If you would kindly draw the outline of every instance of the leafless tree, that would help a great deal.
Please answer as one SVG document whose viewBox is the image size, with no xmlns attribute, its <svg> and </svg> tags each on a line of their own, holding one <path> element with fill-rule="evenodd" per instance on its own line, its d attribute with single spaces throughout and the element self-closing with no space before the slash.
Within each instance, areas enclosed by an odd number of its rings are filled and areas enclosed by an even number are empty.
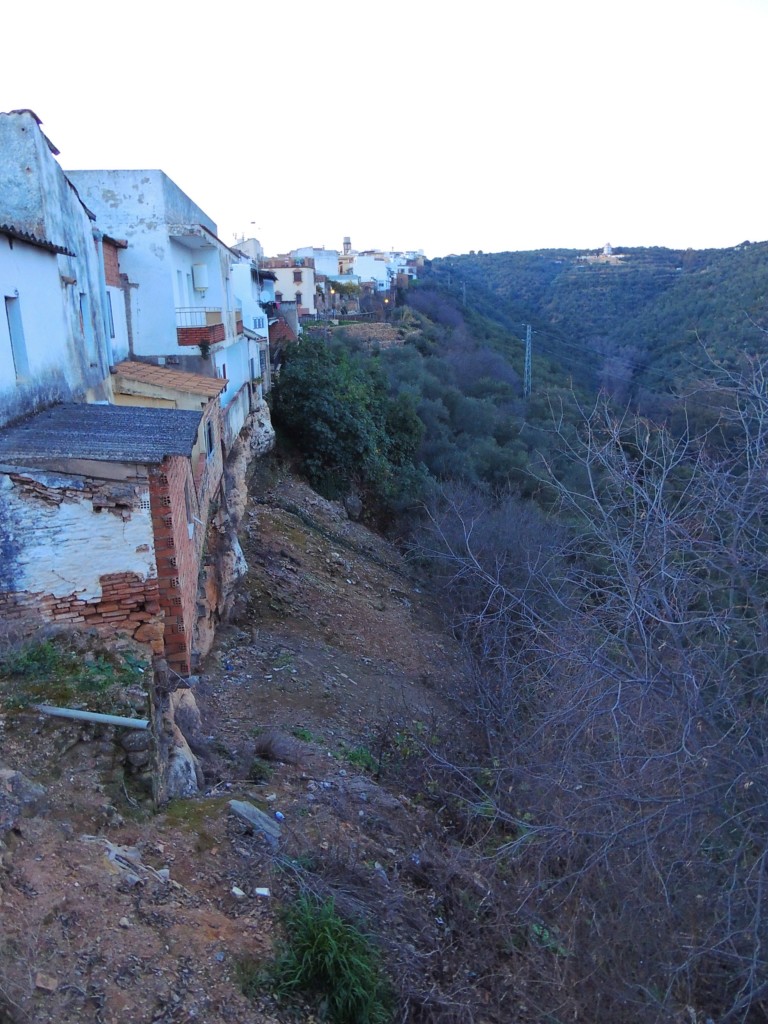
<svg viewBox="0 0 768 1024">
<path fill-rule="evenodd" d="M 515 504 L 487 509 L 454 492 L 431 512 L 430 551 L 444 578 L 454 623 L 471 663 L 471 705 L 488 743 L 485 767 L 446 765 L 471 803 L 480 789 L 491 803 L 502 839 L 495 848 L 512 873 L 510 911 L 544 923 L 553 939 L 558 979 L 585 1020 L 666 1021 L 686 1006 L 720 1024 L 765 1020 L 768 1015 L 768 658 L 768 365 L 753 363 L 747 374 L 708 386 L 709 400 L 721 410 L 718 427 L 701 438 L 614 413 L 602 400 L 585 416 L 578 438 L 559 433 L 574 470 L 565 482 L 552 471 L 548 479 L 558 496 L 557 530 L 524 519 L 514 537 Z"/>
</svg>

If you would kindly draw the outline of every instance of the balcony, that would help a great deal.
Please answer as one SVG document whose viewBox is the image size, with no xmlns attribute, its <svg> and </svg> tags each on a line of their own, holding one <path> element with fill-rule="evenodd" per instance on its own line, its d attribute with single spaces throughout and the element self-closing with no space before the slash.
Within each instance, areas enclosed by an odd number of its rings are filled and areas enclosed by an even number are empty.
<svg viewBox="0 0 768 1024">
<path fill-rule="evenodd" d="M 218 307 L 176 307 L 177 343 L 182 346 L 188 346 L 204 344 L 210 345 L 241 335 L 243 331 L 243 315 L 240 309 L 226 311 Z"/>
<path fill-rule="evenodd" d="M 176 316 L 177 342 L 180 346 L 198 346 L 202 344 L 210 345 L 226 340 L 226 329 L 224 319 L 224 312 L 221 308 L 213 307 L 176 307 Z"/>
</svg>

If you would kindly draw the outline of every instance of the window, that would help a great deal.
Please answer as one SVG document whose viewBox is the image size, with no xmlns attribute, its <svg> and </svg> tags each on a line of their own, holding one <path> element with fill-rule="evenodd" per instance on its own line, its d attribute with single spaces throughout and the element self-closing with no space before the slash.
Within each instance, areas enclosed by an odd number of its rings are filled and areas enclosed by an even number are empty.
<svg viewBox="0 0 768 1024">
<path fill-rule="evenodd" d="M 220 371 L 220 378 L 224 379 L 227 376 L 226 371 L 226 363 L 222 363 Z"/>
<path fill-rule="evenodd" d="M 215 446 L 215 434 L 213 421 L 209 419 L 206 424 L 205 428 L 206 444 L 207 456 L 210 458 L 213 454 Z"/>
<path fill-rule="evenodd" d="M 294 283 L 302 283 L 302 270 L 293 270 L 293 279 Z"/>
<path fill-rule="evenodd" d="M 275 291 L 275 301 L 279 303 L 283 301 L 283 296 L 282 292 L 277 291 L 276 293 Z"/>
<path fill-rule="evenodd" d="M 302 302 L 302 293 L 300 292 L 296 292 L 295 295 L 295 299 L 297 306 L 300 306 Z"/>
<path fill-rule="evenodd" d="M 5 296 L 5 307 L 10 337 L 11 349 L 16 379 L 21 380 L 29 376 L 29 366 L 21 316 L 19 300 L 17 296 Z"/>
</svg>

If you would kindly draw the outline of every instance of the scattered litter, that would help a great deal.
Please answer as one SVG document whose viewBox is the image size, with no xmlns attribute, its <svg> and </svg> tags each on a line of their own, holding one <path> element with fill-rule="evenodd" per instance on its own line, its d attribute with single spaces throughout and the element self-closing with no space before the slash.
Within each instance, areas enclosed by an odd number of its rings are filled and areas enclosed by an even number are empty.
<svg viewBox="0 0 768 1024">
<path fill-rule="evenodd" d="M 283 813 L 279 811 L 275 811 L 274 815 L 275 819 L 279 821 L 283 821 L 285 817 Z"/>
<path fill-rule="evenodd" d="M 270 889 L 265 887 L 259 887 L 254 890 L 254 895 L 261 897 L 270 897 Z"/>
<path fill-rule="evenodd" d="M 57 978 L 42 971 L 37 971 L 35 978 L 35 984 L 36 988 L 46 991 L 51 992 L 56 992 L 59 983 Z"/>
<path fill-rule="evenodd" d="M 231 890 L 231 895 L 235 897 L 238 900 L 242 900 L 246 898 L 246 893 L 242 889 L 237 886 L 233 886 Z"/>
<path fill-rule="evenodd" d="M 131 921 L 126 917 L 122 917 L 119 921 L 119 926 L 122 928 L 127 929 L 131 927 Z"/>
</svg>

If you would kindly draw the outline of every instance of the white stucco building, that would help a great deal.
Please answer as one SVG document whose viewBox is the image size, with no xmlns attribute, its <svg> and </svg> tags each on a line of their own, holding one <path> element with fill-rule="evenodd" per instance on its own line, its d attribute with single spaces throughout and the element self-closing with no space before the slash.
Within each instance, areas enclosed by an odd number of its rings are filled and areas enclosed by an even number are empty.
<svg viewBox="0 0 768 1024">
<path fill-rule="evenodd" d="M 0 282 L 5 307 L 0 313 L 0 425 L 56 401 L 107 401 L 111 399 L 110 366 L 115 361 L 107 325 L 107 302 L 102 253 L 102 236 L 92 216 L 55 159 L 58 151 L 41 131 L 39 118 L 30 110 L 0 113 Z"/>
<path fill-rule="evenodd" d="M 291 250 L 290 255 L 295 258 L 305 260 L 311 260 L 316 276 L 322 276 L 331 277 L 339 274 L 339 251 L 313 247 L 303 247 Z"/>
<path fill-rule="evenodd" d="M 231 274 L 236 303 L 242 314 L 243 332 L 248 342 L 249 376 L 253 393 L 261 400 L 271 388 L 268 318 L 267 312 L 261 304 L 262 282 L 257 262 L 244 253 L 235 252 L 235 258 L 231 266 Z"/>
<path fill-rule="evenodd" d="M 225 419 L 226 447 L 230 447 L 247 419 L 251 404 L 251 353 L 233 287 L 231 267 L 237 256 L 216 235 L 216 224 L 161 170 L 81 170 L 67 172 L 85 201 L 95 213 L 101 227 L 113 237 L 128 242 L 120 257 L 120 268 L 125 277 L 124 298 L 129 329 L 131 357 L 226 379 L 227 384 L 221 398 Z"/>
<path fill-rule="evenodd" d="M 275 301 L 279 304 L 284 303 L 294 303 L 299 317 L 316 316 L 315 292 L 316 288 L 315 270 L 310 259 L 295 258 L 291 256 L 279 256 L 265 259 L 262 264 L 275 274 Z"/>
</svg>

